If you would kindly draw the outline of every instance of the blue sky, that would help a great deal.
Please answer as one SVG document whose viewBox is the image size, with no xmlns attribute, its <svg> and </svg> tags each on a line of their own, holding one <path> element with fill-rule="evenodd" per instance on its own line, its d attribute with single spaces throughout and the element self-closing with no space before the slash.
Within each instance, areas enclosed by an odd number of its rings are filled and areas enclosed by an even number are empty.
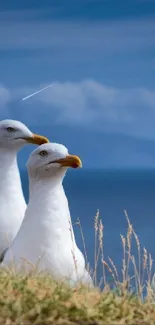
<svg viewBox="0 0 155 325">
<path fill-rule="evenodd" d="M 67 0 L 29 1 L 9 1 L 1 3 L 0 22 L 0 97 L 1 101 L 0 110 L 0 118 L 13 118 L 21 120 L 36 131 L 42 132 L 49 136 L 52 141 L 64 143 L 73 152 L 79 154 L 84 161 L 84 166 L 98 168 L 106 167 L 119 168 L 151 168 L 155 166 L 155 0 L 113 0 Z M 57 82 L 54 86 L 29 100 L 21 102 L 21 98 L 41 87 L 53 82 Z"/>
</svg>

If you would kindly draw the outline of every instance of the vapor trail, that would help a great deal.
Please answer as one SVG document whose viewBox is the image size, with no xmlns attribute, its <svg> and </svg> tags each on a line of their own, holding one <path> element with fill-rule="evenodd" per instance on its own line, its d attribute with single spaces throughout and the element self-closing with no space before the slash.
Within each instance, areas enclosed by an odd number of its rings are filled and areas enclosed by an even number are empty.
<svg viewBox="0 0 155 325">
<path fill-rule="evenodd" d="M 51 84 L 47 86 L 29 95 L 21 99 L 24 100 L 22 101 L 26 100 L 31 97 L 41 92 L 50 87 L 54 85 L 55 84 Z"/>
</svg>

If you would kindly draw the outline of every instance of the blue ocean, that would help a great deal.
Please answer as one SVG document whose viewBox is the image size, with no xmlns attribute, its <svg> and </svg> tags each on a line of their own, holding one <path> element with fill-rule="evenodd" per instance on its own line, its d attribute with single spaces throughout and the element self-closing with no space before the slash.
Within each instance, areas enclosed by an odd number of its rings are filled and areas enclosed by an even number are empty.
<svg viewBox="0 0 155 325">
<path fill-rule="evenodd" d="M 130 220 L 139 238 L 142 248 L 144 245 L 151 254 L 153 259 L 155 259 L 155 170 L 122 170 L 118 171 L 110 170 L 100 170 L 83 169 L 79 170 L 69 170 L 64 180 L 64 186 L 69 202 L 72 219 L 76 236 L 77 242 L 83 252 L 83 244 L 79 227 L 76 222 L 79 217 L 82 226 L 88 258 L 91 268 L 94 268 L 94 217 L 98 208 L 104 227 L 104 248 L 105 260 L 109 256 L 112 258 L 118 269 L 121 268 L 122 258 L 122 248 L 120 234 L 125 235 L 127 230 L 127 223 L 124 214 L 124 210 L 126 210 Z M 28 199 L 28 183 L 27 174 L 24 170 L 21 174 L 24 192 L 26 199 Z"/>
</svg>

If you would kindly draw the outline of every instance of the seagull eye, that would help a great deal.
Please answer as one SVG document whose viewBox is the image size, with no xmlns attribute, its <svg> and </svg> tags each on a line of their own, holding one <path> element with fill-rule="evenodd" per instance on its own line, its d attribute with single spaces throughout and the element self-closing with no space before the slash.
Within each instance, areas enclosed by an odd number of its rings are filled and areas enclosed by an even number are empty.
<svg viewBox="0 0 155 325">
<path fill-rule="evenodd" d="M 5 129 L 9 132 L 14 132 L 16 130 L 12 127 L 8 127 Z"/>
<path fill-rule="evenodd" d="M 38 154 L 43 157 L 48 155 L 48 152 L 45 150 L 43 150 Z"/>
</svg>

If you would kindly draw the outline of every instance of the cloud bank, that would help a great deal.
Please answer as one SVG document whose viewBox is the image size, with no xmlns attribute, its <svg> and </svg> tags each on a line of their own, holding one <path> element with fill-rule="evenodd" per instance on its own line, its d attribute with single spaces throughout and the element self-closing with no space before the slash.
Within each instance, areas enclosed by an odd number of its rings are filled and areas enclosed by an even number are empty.
<svg viewBox="0 0 155 325">
<path fill-rule="evenodd" d="M 33 88 L 9 89 L 4 86 L 0 88 L 0 99 L 1 103 L 0 115 L 3 119 L 7 114 L 12 118 L 22 118 L 23 121 L 36 124 L 42 122 L 45 124 L 74 125 L 102 131 L 110 133 L 118 133 L 151 139 L 155 139 L 155 91 L 140 88 L 128 89 L 120 89 L 109 87 L 94 80 L 84 80 L 80 82 L 69 82 L 61 83 L 57 82 L 53 87 L 49 88 L 33 97 L 25 101 L 21 101 L 22 98 L 37 90 L 40 87 Z"/>
</svg>

